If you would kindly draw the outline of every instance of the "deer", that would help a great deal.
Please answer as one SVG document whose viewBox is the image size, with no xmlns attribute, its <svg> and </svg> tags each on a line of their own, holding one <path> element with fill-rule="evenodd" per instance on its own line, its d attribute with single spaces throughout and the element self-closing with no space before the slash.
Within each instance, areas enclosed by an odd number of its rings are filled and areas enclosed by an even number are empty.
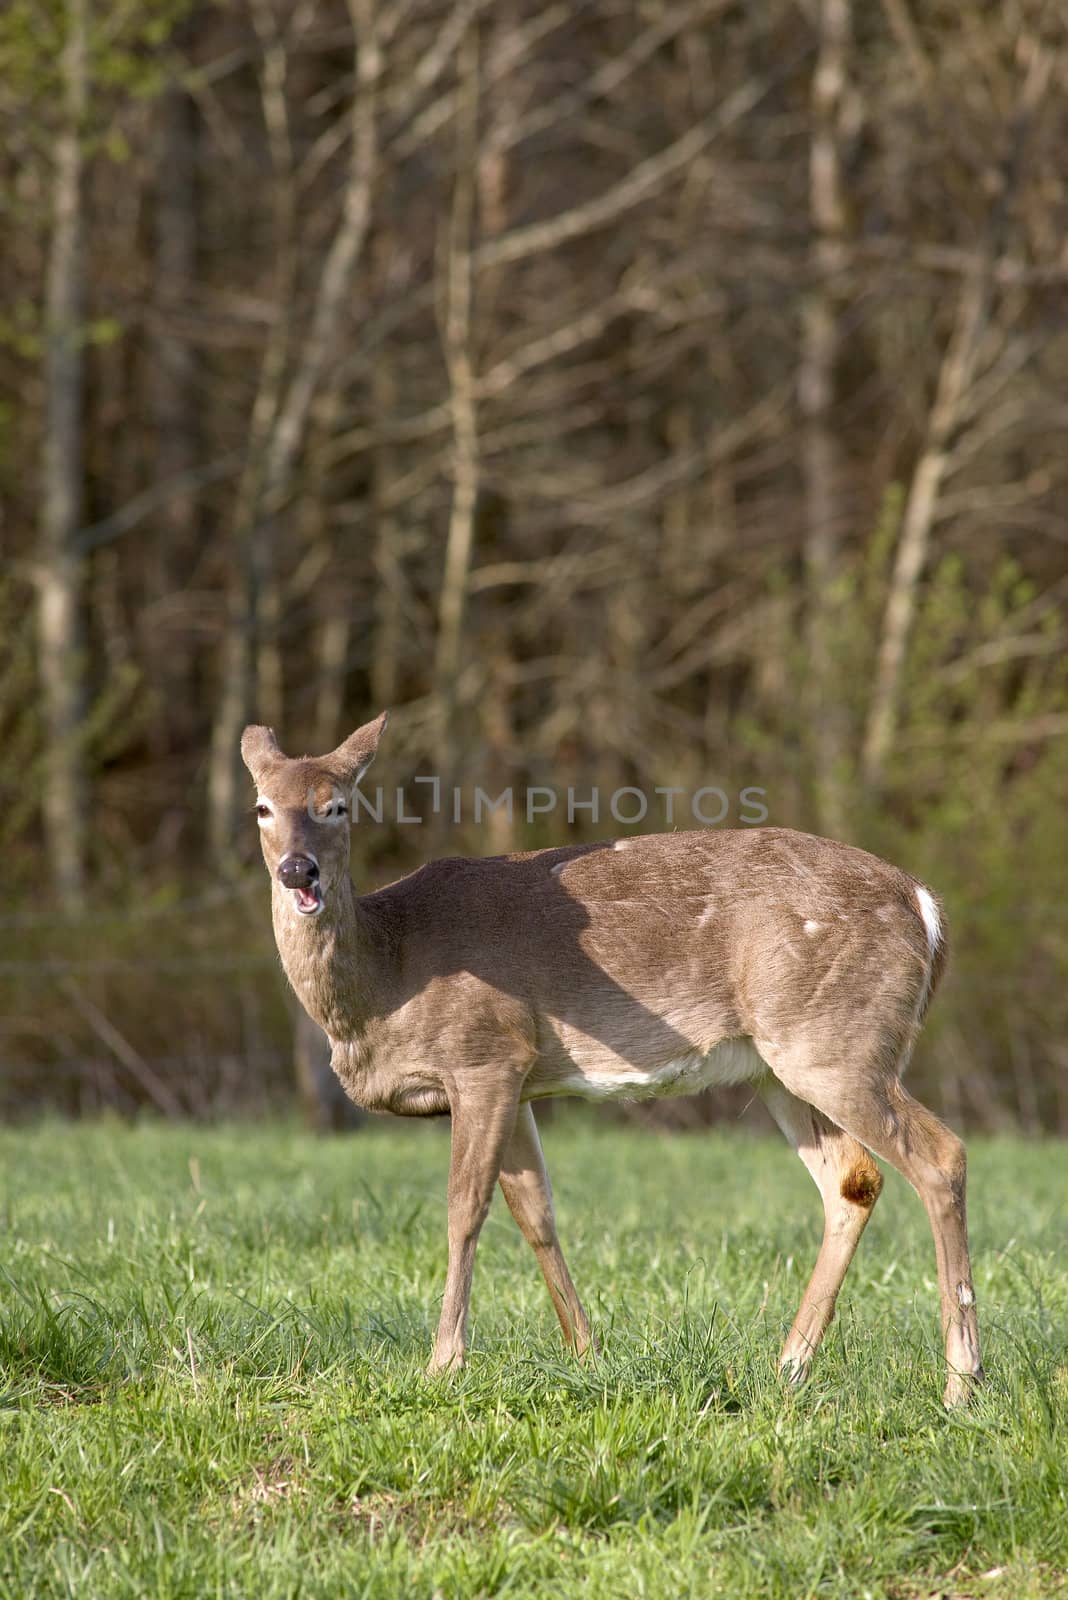
<svg viewBox="0 0 1068 1600">
<path fill-rule="evenodd" d="M 349 873 L 356 787 L 376 755 L 389 714 L 381 713 L 325 756 L 288 758 L 267 726 L 246 727 L 240 750 L 258 791 L 255 808 L 271 890 L 273 932 L 283 967 L 297 998 L 331 1041 L 331 1064 L 349 1096 L 364 1110 L 452 1119 L 447 1201 L 448 1267 L 429 1373 L 464 1365 L 475 1249 L 497 1185 L 540 1267 L 567 1346 L 578 1356 L 594 1347 L 591 1326 L 563 1256 L 533 1105 L 543 1098 L 573 1094 L 597 1101 L 685 1095 L 715 1085 L 751 1083 L 815 1182 L 825 1211 L 822 1244 L 778 1362 L 787 1383 L 802 1382 L 834 1314 L 841 1286 L 883 1185 L 879 1157 L 903 1174 L 925 1206 L 935 1244 L 947 1376 L 943 1399 L 947 1408 L 967 1401 L 983 1374 L 966 1218 L 966 1151 L 961 1140 L 903 1087 L 902 1076 L 944 968 L 947 950 L 945 913 L 932 890 L 884 860 L 846 844 L 774 826 L 645 834 L 493 857 L 433 859 L 389 886 L 360 894 Z"/>
</svg>

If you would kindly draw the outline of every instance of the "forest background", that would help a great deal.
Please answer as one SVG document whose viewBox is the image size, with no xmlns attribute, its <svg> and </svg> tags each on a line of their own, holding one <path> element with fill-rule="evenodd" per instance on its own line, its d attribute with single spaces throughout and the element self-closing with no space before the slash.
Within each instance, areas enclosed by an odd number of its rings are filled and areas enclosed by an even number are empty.
<svg viewBox="0 0 1068 1600">
<path fill-rule="evenodd" d="M 769 821 L 830 834 L 882 852 L 937 887 L 949 910 L 954 962 L 913 1068 L 924 1098 L 963 1125 L 1068 1131 L 1068 678 L 1065 649 L 1068 596 L 1068 20 L 1042 2 L 655 0 L 11 0 L 0 16 L 0 860 L 0 1110 L 264 1110 L 292 1096 L 292 1018 L 275 958 L 239 734 L 247 720 L 270 722 L 291 752 L 325 750 L 386 704 L 395 714 L 376 769 L 388 814 L 357 826 L 354 870 L 371 887 L 440 852 L 484 853 L 628 831 L 606 807 L 616 789 L 721 787 L 736 826 L 742 788 L 762 788 Z M 431 775 L 466 795 L 548 786 L 562 798 L 552 813 L 398 824 L 393 793 Z M 603 805 L 567 816 L 566 791 Z"/>
</svg>

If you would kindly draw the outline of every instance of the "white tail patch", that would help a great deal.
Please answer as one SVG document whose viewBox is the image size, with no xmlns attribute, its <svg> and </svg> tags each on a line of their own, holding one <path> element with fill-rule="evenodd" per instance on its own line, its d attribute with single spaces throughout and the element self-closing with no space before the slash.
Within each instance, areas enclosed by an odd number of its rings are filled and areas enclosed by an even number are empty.
<svg viewBox="0 0 1068 1600">
<path fill-rule="evenodd" d="M 928 890 L 919 885 L 915 892 L 921 915 L 927 934 L 930 953 L 934 955 L 941 941 L 941 921 L 936 903 Z"/>
<path fill-rule="evenodd" d="M 924 886 L 917 886 L 915 892 L 918 905 L 927 936 L 930 958 L 930 963 L 918 1002 L 916 1016 L 918 1023 L 922 1020 L 930 997 L 935 957 L 942 940 L 941 921 L 937 906 L 931 893 Z"/>
</svg>

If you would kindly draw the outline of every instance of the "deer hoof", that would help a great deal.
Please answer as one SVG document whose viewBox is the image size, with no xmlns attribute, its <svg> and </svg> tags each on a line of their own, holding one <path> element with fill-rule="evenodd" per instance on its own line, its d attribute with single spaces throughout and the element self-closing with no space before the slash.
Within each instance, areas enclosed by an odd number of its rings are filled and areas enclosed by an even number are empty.
<svg viewBox="0 0 1068 1600">
<path fill-rule="evenodd" d="M 946 1409 L 955 1409 L 967 1405 L 973 1397 L 976 1389 L 983 1379 L 983 1373 L 981 1368 L 974 1373 L 954 1372 L 950 1373 L 943 1396 L 943 1404 Z"/>
<path fill-rule="evenodd" d="M 461 1370 L 465 1364 L 464 1353 L 460 1351 L 446 1356 L 439 1356 L 436 1352 L 430 1359 L 425 1370 L 427 1377 L 437 1377 Z"/>
</svg>

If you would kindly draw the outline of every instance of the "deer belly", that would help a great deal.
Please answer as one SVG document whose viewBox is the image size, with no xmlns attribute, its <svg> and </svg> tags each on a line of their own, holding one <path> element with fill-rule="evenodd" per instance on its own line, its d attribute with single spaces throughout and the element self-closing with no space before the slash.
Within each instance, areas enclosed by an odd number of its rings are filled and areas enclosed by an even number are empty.
<svg viewBox="0 0 1068 1600">
<path fill-rule="evenodd" d="M 543 1092 L 576 1094 L 589 1099 L 609 1099 L 632 1100 L 690 1095 L 707 1088 L 751 1081 L 766 1074 L 768 1067 L 749 1038 L 732 1038 L 721 1041 L 707 1052 L 693 1051 L 654 1068 L 635 1065 L 621 1058 L 577 1061 L 573 1057 L 565 1072 L 550 1085 L 543 1085 Z"/>
</svg>

